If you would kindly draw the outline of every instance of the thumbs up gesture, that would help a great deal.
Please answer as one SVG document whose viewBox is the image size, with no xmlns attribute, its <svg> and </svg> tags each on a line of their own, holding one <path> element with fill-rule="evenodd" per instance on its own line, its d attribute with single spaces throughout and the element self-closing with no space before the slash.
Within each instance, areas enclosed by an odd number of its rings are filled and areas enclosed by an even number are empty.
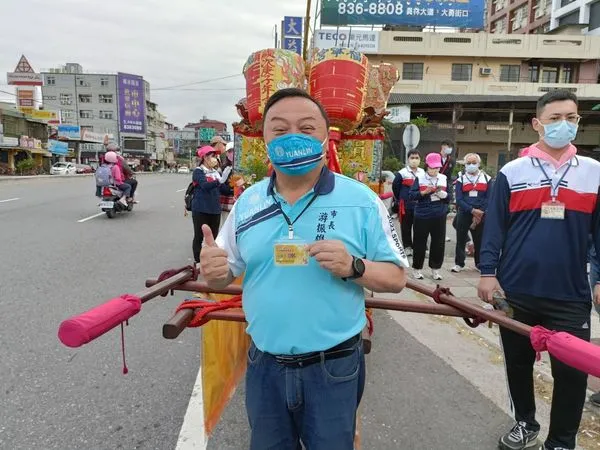
<svg viewBox="0 0 600 450">
<path fill-rule="evenodd" d="M 230 273 L 227 257 L 227 252 L 217 246 L 212 231 L 208 225 L 203 225 L 202 230 L 204 238 L 203 246 L 201 250 L 200 259 L 200 267 L 202 275 L 207 283 L 217 283 L 227 281 Z"/>
</svg>

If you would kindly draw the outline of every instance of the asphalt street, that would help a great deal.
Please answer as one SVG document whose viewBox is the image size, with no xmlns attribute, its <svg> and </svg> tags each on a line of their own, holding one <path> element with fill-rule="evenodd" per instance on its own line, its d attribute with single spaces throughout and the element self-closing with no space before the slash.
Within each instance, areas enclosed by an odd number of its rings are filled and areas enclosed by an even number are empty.
<svg viewBox="0 0 600 450">
<path fill-rule="evenodd" d="M 189 264 L 191 255 L 192 219 L 183 217 L 183 192 L 189 181 L 189 175 L 140 175 L 139 202 L 134 211 L 111 220 L 98 213 L 92 178 L 46 179 L 0 182 L 0 405 L 0 449 L 175 449 L 199 366 L 199 332 L 188 330 L 174 342 L 161 338 L 161 326 L 184 296 L 149 301 L 125 330 L 129 375 L 121 375 L 120 335 L 116 330 L 80 349 L 68 349 L 59 342 L 56 335 L 60 321 L 123 293 L 140 291 L 146 278 L 155 276 L 165 269 Z M 361 409 L 362 449 L 495 449 L 498 435 L 512 422 L 508 416 L 463 374 L 416 339 L 387 313 L 378 313 L 374 351 L 368 358 L 367 386 Z M 209 449 L 247 449 L 248 428 L 245 416 L 243 383 L 235 394 L 209 444 Z"/>
</svg>

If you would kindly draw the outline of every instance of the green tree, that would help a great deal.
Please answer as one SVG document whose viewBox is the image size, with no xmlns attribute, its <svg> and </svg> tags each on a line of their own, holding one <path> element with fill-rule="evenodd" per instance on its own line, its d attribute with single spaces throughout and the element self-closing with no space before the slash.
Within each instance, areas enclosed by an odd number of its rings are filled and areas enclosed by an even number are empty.
<svg viewBox="0 0 600 450">
<path fill-rule="evenodd" d="M 385 157 L 382 163 L 382 169 L 384 170 L 388 170 L 395 173 L 396 172 L 401 169 L 401 162 L 396 157 L 392 156 Z"/>
</svg>

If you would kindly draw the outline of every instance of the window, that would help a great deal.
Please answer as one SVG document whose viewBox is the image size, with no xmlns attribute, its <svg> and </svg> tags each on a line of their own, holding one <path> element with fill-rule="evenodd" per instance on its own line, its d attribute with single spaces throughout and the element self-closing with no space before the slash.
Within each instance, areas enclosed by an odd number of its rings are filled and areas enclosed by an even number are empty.
<svg viewBox="0 0 600 450">
<path fill-rule="evenodd" d="M 81 103 L 91 103 L 92 99 L 92 95 L 90 94 L 81 94 L 78 96 L 80 104 Z"/>
<path fill-rule="evenodd" d="M 594 30 L 600 28 L 600 2 L 596 1 L 596 2 L 591 4 L 589 10 L 589 31 Z"/>
<path fill-rule="evenodd" d="M 99 102 L 102 103 L 109 103 L 109 104 L 113 103 L 113 95 L 111 94 L 100 94 L 99 97 Z"/>
<path fill-rule="evenodd" d="M 46 76 L 46 85 L 56 85 L 56 77 L 54 76 Z"/>
<path fill-rule="evenodd" d="M 111 111 L 100 111 L 99 114 L 99 118 L 102 119 L 112 120 L 113 118 L 113 112 Z"/>
<path fill-rule="evenodd" d="M 561 0 L 561 7 L 564 7 L 570 4 L 576 0 Z"/>
<path fill-rule="evenodd" d="M 512 31 L 517 30 L 522 28 L 526 26 L 528 21 L 528 7 L 529 6 L 525 5 L 515 10 L 513 16 L 511 20 L 512 24 Z"/>
<path fill-rule="evenodd" d="M 528 77 L 528 81 L 534 83 L 540 82 L 539 81 L 539 75 L 540 67 L 537 65 L 531 65 L 529 66 Z"/>
<path fill-rule="evenodd" d="M 109 85 L 109 81 L 108 77 L 101 77 L 100 80 L 100 85 L 104 87 L 107 87 Z"/>
<path fill-rule="evenodd" d="M 558 83 L 558 67 L 548 67 L 544 66 L 542 72 L 542 82 L 545 83 Z"/>
<path fill-rule="evenodd" d="M 565 64 L 562 68 L 560 72 L 560 83 L 566 83 L 564 84 L 574 83 L 575 81 L 575 69 L 574 65 L 570 64 Z"/>
<path fill-rule="evenodd" d="M 493 22 L 492 27 L 492 33 L 497 34 L 505 34 L 507 30 L 506 29 L 506 17 L 504 17 Z M 493 43 L 499 43 L 494 40 Z"/>
<path fill-rule="evenodd" d="M 90 86 L 88 82 L 87 82 L 85 78 L 78 77 L 77 80 L 77 84 L 82 87 L 88 87 Z"/>
<path fill-rule="evenodd" d="M 500 82 L 519 82 L 520 78 L 520 65 L 500 65 Z"/>
<path fill-rule="evenodd" d="M 70 94 L 65 94 L 61 93 L 60 96 L 60 104 L 63 105 L 71 105 L 72 103 L 72 95 Z"/>
<path fill-rule="evenodd" d="M 92 119 L 93 117 L 93 111 L 89 110 L 81 110 L 80 113 L 80 118 L 85 119 Z"/>
<path fill-rule="evenodd" d="M 423 38 L 421 37 L 409 36 L 397 36 L 393 37 L 394 42 L 395 41 L 406 42 L 422 42 L 423 40 Z"/>
<path fill-rule="evenodd" d="M 472 77 L 472 64 L 452 64 L 452 72 L 451 77 L 452 81 L 471 81 Z"/>
<path fill-rule="evenodd" d="M 423 73 L 424 63 L 403 63 L 403 67 L 402 78 L 404 80 L 423 80 Z"/>
<path fill-rule="evenodd" d="M 578 24 L 579 22 L 579 9 L 576 9 L 574 12 L 570 13 L 559 18 L 558 19 L 558 25 L 560 26 Z"/>
<path fill-rule="evenodd" d="M 74 118 L 74 111 L 70 110 L 61 110 L 61 118 L 64 120 L 69 120 Z"/>
</svg>

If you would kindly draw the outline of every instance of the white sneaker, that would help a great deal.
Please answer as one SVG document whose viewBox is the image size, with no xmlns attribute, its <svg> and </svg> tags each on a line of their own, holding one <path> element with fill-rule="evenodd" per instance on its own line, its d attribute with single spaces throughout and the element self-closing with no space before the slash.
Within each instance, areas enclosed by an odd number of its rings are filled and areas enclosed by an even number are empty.
<svg viewBox="0 0 600 450">
<path fill-rule="evenodd" d="M 423 280 L 424 278 L 424 277 L 420 270 L 414 270 L 413 273 L 413 278 L 414 278 L 418 280 Z"/>
<path fill-rule="evenodd" d="M 121 197 L 119 200 L 119 202 L 123 205 L 127 207 L 128 205 L 127 201 L 125 197 Z"/>
<path fill-rule="evenodd" d="M 441 275 L 438 270 L 432 269 L 432 277 L 434 280 L 438 280 L 438 281 L 443 279 Z"/>
<path fill-rule="evenodd" d="M 458 265 L 456 265 L 450 270 L 455 273 L 460 273 L 464 268 Z"/>
<path fill-rule="evenodd" d="M 451 238 L 447 236 L 446 237 L 446 242 L 451 242 Z"/>
<path fill-rule="evenodd" d="M 413 256 L 413 249 L 411 247 L 407 247 L 406 246 L 405 251 L 407 257 L 409 256 Z"/>
</svg>

